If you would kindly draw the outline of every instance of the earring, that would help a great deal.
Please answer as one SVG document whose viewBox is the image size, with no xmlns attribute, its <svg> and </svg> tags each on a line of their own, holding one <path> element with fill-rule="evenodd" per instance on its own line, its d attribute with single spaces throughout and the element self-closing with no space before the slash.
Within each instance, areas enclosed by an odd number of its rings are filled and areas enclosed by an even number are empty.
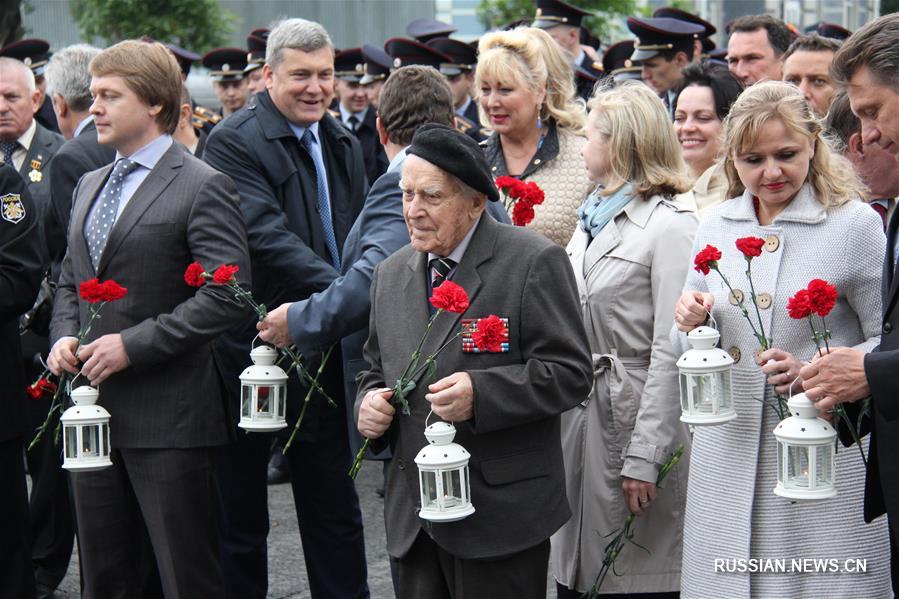
<svg viewBox="0 0 899 599">
<path fill-rule="evenodd" d="M 536 125 L 538 129 L 542 129 L 542 119 L 540 114 L 541 106 L 538 106 L 538 114 L 537 118 Z"/>
</svg>

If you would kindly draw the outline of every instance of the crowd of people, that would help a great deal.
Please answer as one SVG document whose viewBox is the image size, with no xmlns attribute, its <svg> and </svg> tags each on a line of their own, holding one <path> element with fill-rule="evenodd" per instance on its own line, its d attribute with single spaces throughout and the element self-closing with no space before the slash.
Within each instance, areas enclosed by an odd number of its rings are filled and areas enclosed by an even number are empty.
<svg viewBox="0 0 899 599">
<path fill-rule="evenodd" d="M 83 597 L 95 599 L 142 597 L 263 599 L 268 593 L 268 482 L 290 480 L 312 598 L 370 597 L 359 497 L 349 470 L 364 439 L 372 445 L 365 456 L 383 477 L 384 526 L 395 595 L 400 598 L 545 597 L 549 574 L 560 599 L 586 596 L 653 598 L 890 597 L 899 580 L 894 527 L 899 520 L 899 466 L 889 458 L 898 440 L 896 280 L 899 179 L 899 13 L 876 18 L 854 33 L 828 23 L 805 35 L 770 15 L 747 15 L 727 24 L 728 48 L 715 48 L 713 24 L 675 7 L 626 21 L 635 38 L 610 45 L 601 57 L 581 21 L 591 13 L 558 0 L 536 0 L 535 16 L 467 43 L 452 38 L 453 27 L 430 19 L 410 23 L 407 37 L 337 52 L 324 26 L 296 17 L 250 32 L 246 49 L 220 48 L 201 56 L 151 39 L 125 40 L 103 50 L 79 43 L 50 53 L 46 41 L 24 40 L 0 49 L 0 300 L 4 373 L 0 398 L 0 530 L 0 598 L 52 597 L 66 571 L 77 538 Z M 772 432 L 784 414 L 771 406 L 802 392 L 841 433 L 834 466 L 835 498 L 792 502 L 773 493 L 783 458 Z M 100 404 L 110 412 L 111 467 L 66 473 L 54 428 L 31 444 L 52 400 L 40 385 L 46 366 L 55 378 L 67 373 L 100 390 Z M 677 358 L 689 348 L 687 332 L 713 325 L 733 363 L 730 378 L 736 418 L 720 425 L 690 427 L 682 421 Z M 315 380 L 292 375 L 287 379 L 287 434 L 302 416 L 295 438 L 239 429 L 242 372 L 259 342 L 296 351 Z M 427 443 L 422 432 L 435 418 L 455 425 L 455 439 L 470 455 L 466 482 L 475 512 L 451 523 L 423 519 L 417 456 Z M 814 278 L 836 287 L 824 349 L 787 303 Z M 208 67 L 221 109 L 196 106 L 184 83 L 192 61 Z M 114 280 L 128 289 L 98 317 L 79 286 L 90 279 Z M 865 563 L 864 571 L 768 570 L 751 564 L 776 559 Z M 606 538 L 631 517 L 633 546 L 614 557 L 614 575 L 596 581 L 610 559 Z M 541 193 L 527 222 L 517 222 L 509 186 L 526 183 Z M 184 270 L 194 261 L 210 273 L 227 264 L 227 279 L 192 282 Z M 710 245 L 719 249 L 713 278 L 694 258 Z M 480 326 L 500 322 L 498 342 L 480 347 Z M 410 355 L 428 365 L 408 387 Z M 759 241 L 754 257 L 733 247 L 746 237 Z M 238 286 L 265 308 L 253 311 Z"/>
</svg>

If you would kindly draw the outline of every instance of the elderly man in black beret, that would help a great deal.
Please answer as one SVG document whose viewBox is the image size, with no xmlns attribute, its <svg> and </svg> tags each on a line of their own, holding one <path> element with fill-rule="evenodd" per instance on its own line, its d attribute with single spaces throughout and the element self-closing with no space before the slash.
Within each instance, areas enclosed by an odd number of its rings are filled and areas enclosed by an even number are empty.
<svg viewBox="0 0 899 599">
<path fill-rule="evenodd" d="M 560 445 L 559 414 L 587 399 L 592 379 L 590 352 L 581 322 L 577 288 L 564 250 L 529 230 L 503 225 L 483 216 L 486 202 L 499 199 L 482 151 L 469 137 L 444 125 L 426 125 L 415 133 L 402 171 L 403 215 L 412 241 L 376 267 L 371 293 L 370 335 L 363 354 L 371 369 L 360 374 L 356 406 L 359 431 L 378 445 L 390 444 L 394 457 L 389 473 L 385 507 L 388 552 L 398 565 L 400 598 L 443 597 L 545 598 L 549 536 L 569 518 Z M 456 441 L 470 452 L 470 490 L 475 513 L 460 521 L 436 524 L 419 518 L 418 472 L 413 458 L 426 443 L 423 432 L 430 411 L 439 418 L 456 424 Z M 428 297 L 446 278 L 463 287 L 471 302 L 465 314 L 443 313 L 436 318 L 421 352 L 424 357 L 449 342 L 437 359 L 435 376 L 421 381 L 407 397 L 412 414 L 403 416 L 391 403 L 391 392 L 384 389 L 399 378 L 430 321 Z M 508 341 L 497 351 L 472 352 L 470 343 L 455 335 L 468 322 L 496 314 L 507 323 Z"/>
</svg>

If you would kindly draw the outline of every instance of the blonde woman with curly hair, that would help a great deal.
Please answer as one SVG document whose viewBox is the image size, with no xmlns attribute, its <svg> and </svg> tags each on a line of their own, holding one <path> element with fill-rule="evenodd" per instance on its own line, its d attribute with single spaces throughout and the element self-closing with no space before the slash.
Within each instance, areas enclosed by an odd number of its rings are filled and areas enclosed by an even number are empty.
<svg viewBox="0 0 899 599">
<path fill-rule="evenodd" d="M 483 144 L 494 178 L 507 175 L 537 183 L 545 192 L 545 202 L 535 208 L 535 219 L 528 225 L 560 245 L 566 245 L 577 220 L 576 211 L 591 188 L 579 151 L 586 141 L 583 134 L 586 115 L 583 102 L 576 97 L 571 67 L 557 45 L 544 30 L 533 28 L 520 28 L 509 31 L 490 33 L 480 39 L 476 80 L 483 127 L 493 132 Z"/>
<path fill-rule="evenodd" d="M 846 346 L 868 352 L 879 344 L 881 309 L 881 273 L 885 241 L 879 216 L 860 200 L 864 190 L 847 161 L 830 150 L 822 135 L 821 124 L 799 90 L 783 82 L 764 82 L 746 89 L 733 105 L 724 125 L 724 165 L 731 198 L 707 211 L 697 231 L 692 254 L 710 244 L 723 251 L 718 266 L 755 317 L 744 256 L 734 247 L 735 239 L 751 236 L 765 239 L 761 255 L 752 259 L 752 276 L 760 318 L 775 347 L 759 353 L 759 344 L 719 277 L 690 271 L 674 312 L 677 329 L 686 333 L 704 322 L 710 310 L 721 333 L 721 346 L 733 355 L 732 388 L 737 418 L 723 425 L 695 428 L 684 528 L 682 595 L 689 598 L 720 597 L 892 597 L 887 522 L 882 519 L 866 526 L 863 517 L 865 467 L 857 450 L 841 450 L 835 455 L 837 497 L 825 501 L 793 503 L 772 493 L 777 480 L 777 445 L 772 433 L 780 418 L 772 406 L 776 396 L 802 392 L 799 370 L 817 352 L 806 321 L 789 318 L 786 301 L 816 277 L 837 286 L 838 300 L 827 318 L 831 347 Z M 797 560 L 866 560 L 867 574 L 827 573 L 791 569 L 789 573 L 748 568 L 757 558 Z M 682 350 L 686 345 L 683 333 L 673 333 Z"/>
<path fill-rule="evenodd" d="M 560 599 L 575 599 L 589 590 L 603 562 L 605 542 L 595 533 L 607 534 L 620 526 L 630 511 L 638 515 L 634 540 L 650 552 L 628 551 L 621 556 L 615 568 L 622 576 L 609 576 L 602 585 L 603 598 L 635 593 L 656 598 L 675 597 L 680 588 L 681 536 L 690 444 L 687 428 L 680 422 L 676 356 L 669 337 L 673 316 L 671 307 L 681 291 L 697 221 L 692 209 L 674 199 L 690 189 L 690 181 L 668 113 L 659 98 L 643 83 L 627 82 L 609 90 L 601 89 L 591 101 L 583 153 L 589 175 L 596 188 L 578 211 L 579 222 L 567 249 L 582 299 L 582 311 L 594 364 L 595 381 L 589 400 L 562 415 L 562 438 L 567 494 L 574 515 L 552 538 L 551 566 Z M 680 443 L 687 449 L 678 468 L 666 478 L 666 488 L 658 493 L 655 485 L 660 467 Z"/>
</svg>

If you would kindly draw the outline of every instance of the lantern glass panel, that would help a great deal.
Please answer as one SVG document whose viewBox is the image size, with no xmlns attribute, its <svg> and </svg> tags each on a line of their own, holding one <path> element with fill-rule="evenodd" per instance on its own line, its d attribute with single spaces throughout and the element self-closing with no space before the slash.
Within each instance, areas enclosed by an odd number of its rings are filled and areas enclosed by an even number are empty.
<svg viewBox="0 0 899 599">
<path fill-rule="evenodd" d="M 99 457 L 99 426 L 94 424 L 81 426 L 82 432 L 82 444 L 83 446 L 82 457 Z"/>
<path fill-rule="evenodd" d="M 458 506 L 462 501 L 462 482 L 459 468 L 442 472 L 444 492 L 444 506 L 448 508 Z"/>
<path fill-rule="evenodd" d="M 270 400 L 272 399 L 274 392 L 274 387 L 265 385 L 257 386 L 257 395 L 255 417 L 260 418 L 271 418 L 272 416 Z"/>
<path fill-rule="evenodd" d="M 724 371 L 700 375 L 688 375 L 688 382 L 691 386 L 693 402 L 692 412 L 700 414 L 711 414 L 718 413 L 730 406 L 730 396 L 729 379 Z"/>
<path fill-rule="evenodd" d="M 66 458 L 77 458 L 77 449 L 78 445 L 77 438 L 77 426 L 64 426 L 65 436 L 65 444 Z"/>
<path fill-rule="evenodd" d="M 276 398 L 277 414 L 279 418 L 285 418 L 285 394 L 286 388 L 283 384 L 275 388 Z"/>
<path fill-rule="evenodd" d="M 815 482 L 817 487 L 826 486 L 831 486 L 833 483 L 833 471 L 832 473 L 833 462 L 832 451 L 833 449 L 831 445 L 815 447 L 814 449 L 816 462 L 815 477 Z"/>
<path fill-rule="evenodd" d="M 252 405 L 252 385 L 244 384 L 241 391 L 242 395 L 241 398 L 241 415 L 249 419 L 252 415 L 251 409 Z"/>
<path fill-rule="evenodd" d="M 777 444 L 777 473 L 778 481 L 782 486 L 784 482 L 783 478 L 784 466 L 784 447 L 783 443 L 779 442 Z"/>
<path fill-rule="evenodd" d="M 787 480 L 785 481 L 785 487 L 797 489 L 809 489 L 809 460 L 808 452 L 809 448 L 805 446 L 797 446 L 787 445 Z"/>
<path fill-rule="evenodd" d="M 423 495 L 423 503 L 422 508 L 436 509 L 438 495 L 437 490 L 437 473 L 433 471 L 421 471 L 421 484 Z"/>
<path fill-rule="evenodd" d="M 109 455 L 110 451 L 109 442 L 109 428 L 107 424 L 102 424 L 101 427 L 100 439 L 101 443 L 101 455 Z"/>
</svg>

